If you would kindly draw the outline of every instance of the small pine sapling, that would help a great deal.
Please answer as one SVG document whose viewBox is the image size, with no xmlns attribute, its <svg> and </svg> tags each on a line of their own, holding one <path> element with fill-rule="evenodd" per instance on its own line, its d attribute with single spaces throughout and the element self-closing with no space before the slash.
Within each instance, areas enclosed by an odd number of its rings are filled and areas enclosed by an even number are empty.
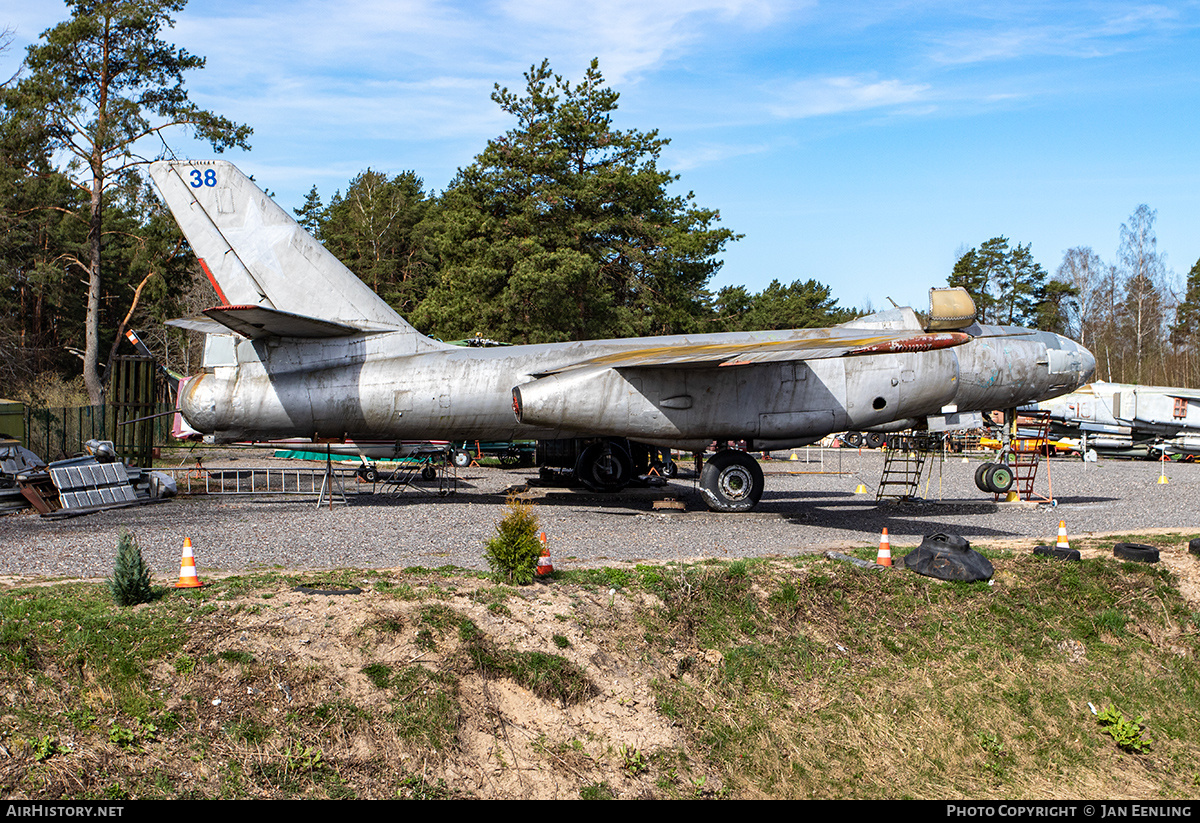
<svg viewBox="0 0 1200 823">
<path fill-rule="evenodd" d="M 151 577 L 149 568 L 143 558 L 134 536 L 123 527 L 119 533 L 116 558 L 113 577 L 108 582 L 110 591 L 116 605 L 129 606 L 149 602 L 152 598 Z"/>
<path fill-rule="evenodd" d="M 535 578 L 538 560 L 541 554 L 541 545 L 538 535 L 539 522 L 531 504 L 510 497 L 507 503 L 507 514 L 497 523 L 496 533 L 485 545 L 485 556 L 497 581 L 523 585 L 531 583 Z"/>
</svg>

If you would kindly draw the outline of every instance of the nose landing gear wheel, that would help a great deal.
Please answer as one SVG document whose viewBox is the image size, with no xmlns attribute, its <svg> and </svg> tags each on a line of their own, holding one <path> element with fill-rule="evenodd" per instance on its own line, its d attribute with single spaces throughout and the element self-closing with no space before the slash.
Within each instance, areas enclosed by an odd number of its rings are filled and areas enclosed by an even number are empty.
<svg viewBox="0 0 1200 823">
<path fill-rule="evenodd" d="M 756 460 L 745 452 L 729 449 L 718 452 L 706 462 L 701 473 L 700 483 L 702 495 L 706 504 L 711 510 L 721 512 L 742 512 L 752 510 L 761 498 L 764 486 L 763 473 Z"/>
<path fill-rule="evenodd" d="M 1005 494 L 1012 488 L 1015 478 L 1012 470 L 1007 464 L 995 464 L 990 471 L 985 473 L 985 481 L 991 491 L 997 494 Z"/>
</svg>

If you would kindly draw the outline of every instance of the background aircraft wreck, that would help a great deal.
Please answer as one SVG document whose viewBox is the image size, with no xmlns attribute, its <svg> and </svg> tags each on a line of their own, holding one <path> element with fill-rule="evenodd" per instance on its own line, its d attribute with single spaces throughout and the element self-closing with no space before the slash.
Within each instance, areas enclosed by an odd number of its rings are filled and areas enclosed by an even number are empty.
<svg viewBox="0 0 1200 823">
<path fill-rule="evenodd" d="M 1157 457 L 1160 453 L 1192 455 L 1200 454 L 1200 391 L 1192 389 L 1097 382 L 1071 393 L 1037 404 L 1038 409 L 1050 412 L 1053 431 L 1062 436 L 1080 440 L 1079 446 L 1099 451 L 1125 456 Z"/>
<path fill-rule="evenodd" d="M 831 328 L 661 337 L 465 349 L 436 341 L 416 331 L 236 168 L 224 161 L 162 161 L 151 166 L 152 177 L 224 304 L 174 324 L 237 337 L 228 363 L 191 378 L 181 391 L 180 408 L 189 425 L 220 442 L 306 437 L 324 439 L 550 440 L 543 455 L 554 464 L 573 468 L 579 480 L 595 490 L 619 490 L 635 475 L 630 441 L 702 453 L 711 442 L 743 441 L 754 451 L 796 447 L 845 429 L 891 431 L 917 426 L 948 427 L 963 413 L 1020 406 L 1072 391 L 1090 378 L 1095 360 L 1087 350 L 1062 336 L 1012 327 L 986 327 L 973 323 L 974 308 L 962 290 L 936 290 L 928 328 L 910 308 L 889 310 Z M 708 459 L 699 478 L 706 505 L 717 511 L 746 511 L 759 503 L 764 477 L 756 460 L 745 452 L 724 448 Z"/>
</svg>

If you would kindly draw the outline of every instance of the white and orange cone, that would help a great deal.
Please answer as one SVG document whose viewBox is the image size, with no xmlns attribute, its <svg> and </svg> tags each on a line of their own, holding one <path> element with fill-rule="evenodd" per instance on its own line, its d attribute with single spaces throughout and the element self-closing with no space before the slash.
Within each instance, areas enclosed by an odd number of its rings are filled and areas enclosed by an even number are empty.
<svg viewBox="0 0 1200 823">
<path fill-rule="evenodd" d="M 537 564 L 536 573 L 537 578 L 551 575 L 554 571 L 550 554 L 548 548 L 546 535 L 543 531 L 539 537 L 542 544 L 542 552 Z"/>
<path fill-rule="evenodd" d="M 892 566 L 892 559 L 887 527 L 883 527 L 877 557 L 876 564 L 882 566 Z"/>
<path fill-rule="evenodd" d="M 198 588 L 204 586 L 197 577 L 192 546 L 190 539 L 185 537 L 182 552 L 181 567 L 179 580 L 174 588 Z"/>
<path fill-rule="evenodd" d="M 1066 531 L 1065 520 L 1060 520 L 1056 545 L 1056 548 L 1069 550 L 1070 548 Z"/>
</svg>

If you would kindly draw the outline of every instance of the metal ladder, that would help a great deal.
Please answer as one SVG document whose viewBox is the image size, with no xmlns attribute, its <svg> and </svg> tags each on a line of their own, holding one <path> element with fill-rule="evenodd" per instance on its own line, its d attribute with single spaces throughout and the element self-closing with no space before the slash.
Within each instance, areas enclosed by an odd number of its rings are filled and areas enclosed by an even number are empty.
<svg viewBox="0 0 1200 823">
<path fill-rule="evenodd" d="M 1043 451 L 1048 453 L 1049 447 L 1048 439 L 1051 424 L 1050 411 L 1022 411 L 1016 418 L 1018 433 L 1026 435 L 1012 438 L 1009 443 L 1009 451 L 1006 457 L 1014 478 L 1013 488 L 1024 501 L 1038 500 L 1050 501 L 1049 497 L 1034 497 L 1033 489 Z"/>
<path fill-rule="evenodd" d="M 886 497 L 903 500 L 916 498 L 929 454 L 940 442 L 940 438 L 931 437 L 925 432 L 909 432 L 888 436 L 884 458 L 884 465 L 876 498 L 878 501 Z"/>
</svg>

